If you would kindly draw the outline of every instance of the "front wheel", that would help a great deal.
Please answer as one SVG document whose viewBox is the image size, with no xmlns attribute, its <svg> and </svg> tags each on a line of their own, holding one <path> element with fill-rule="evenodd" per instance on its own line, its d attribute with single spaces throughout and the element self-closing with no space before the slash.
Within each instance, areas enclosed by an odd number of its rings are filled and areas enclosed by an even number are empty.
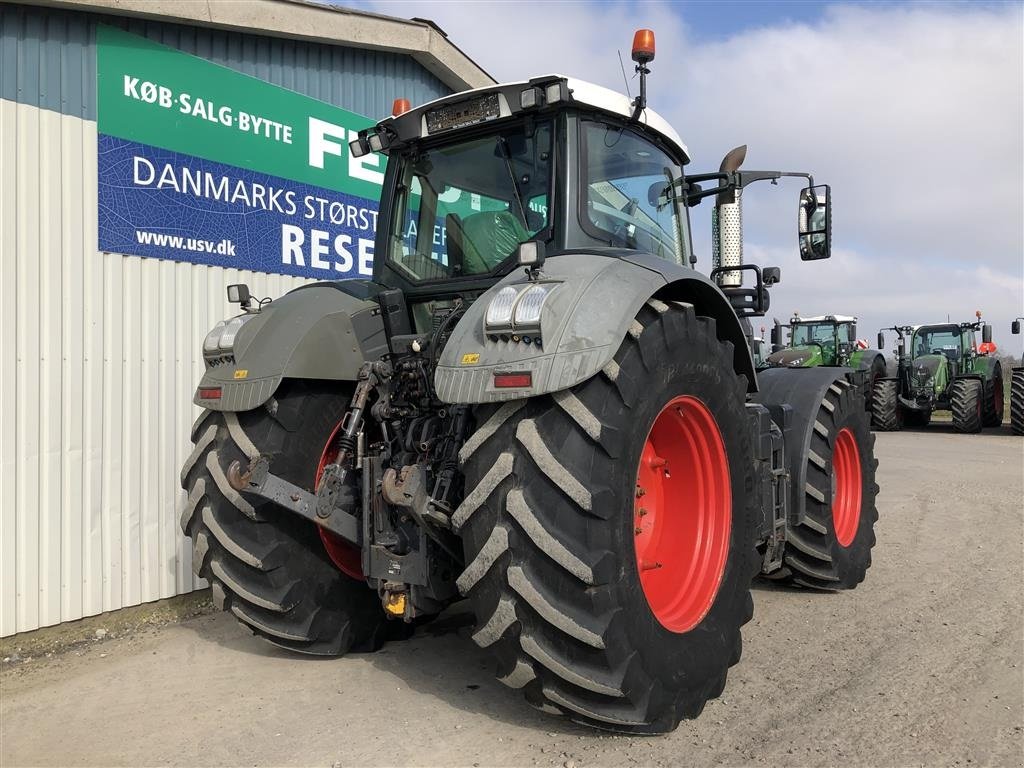
<svg viewBox="0 0 1024 768">
<path fill-rule="evenodd" d="M 478 621 L 473 639 L 496 656 L 499 680 L 522 691 L 533 706 L 594 727 L 634 733 L 661 733 L 673 730 L 682 718 L 693 718 L 724 688 L 727 671 L 740 657 L 740 627 L 752 617 L 751 580 L 757 568 L 751 449 L 744 404 L 746 380 L 734 373 L 732 345 L 717 338 L 714 320 L 694 315 L 693 307 L 652 301 L 639 313 L 613 360 L 597 376 L 565 392 L 504 404 L 486 417 L 461 452 L 468 494 L 452 519 L 463 537 L 467 566 L 457 585 L 469 597 Z"/>
<path fill-rule="evenodd" d="M 977 433 L 981 431 L 983 422 L 983 388 L 981 380 L 971 378 L 955 379 L 951 387 L 950 398 L 954 430 L 961 433 Z"/>
<path fill-rule="evenodd" d="M 898 400 L 898 381 L 894 379 L 884 379 L 875 382 L 871 395 L 871 423 L 874 428 L 880 431 L 897 431 L 903 428 L 903 413 Z"/>
</svg>

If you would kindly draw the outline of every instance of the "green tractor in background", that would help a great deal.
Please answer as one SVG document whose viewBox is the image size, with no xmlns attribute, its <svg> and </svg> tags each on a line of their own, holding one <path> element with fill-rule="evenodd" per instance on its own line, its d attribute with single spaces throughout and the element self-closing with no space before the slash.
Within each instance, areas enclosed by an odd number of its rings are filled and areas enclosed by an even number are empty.
<svg viewBox="0 0 1024 768">
<path fill-rule="evenodd" d="M 1011 413 L 1011 431 L 1017 435 L 1024 435 L 1024 357 L 1022 357 L 1021 366 L 1012 368 L 1011 381 L 1010 407 Z M 1021 332 L 1021 322 L 1024 317 L 1014 319 L 1011 328 L 1012 333 L 1018 336 Z"/>
<path fill-rule="evenodd" d="M 789 323 L 784 325 L 776 321 L 771 332 L 771 352 L 764 361 L 763 366 L 772 368 L 849 367 L 859 372 L 869 411 L 875 382 L 885 377 L 887 372 L 884 356 L 880 349 L 869 349 L 866 341 L 858 340 L 856 336 L 857 317 L 838 315 L 827 315 L 803 318 L 795 312 Z M 782 328 L 789 328 L 789 342 L 783 345 Z"/>
<path fill-rule="evenodd" d="M 872 420 L 875 430 L 897 431 L 905 426 L 926 427 L 934 410 L 951 410 L 954 429 L 962 433 L 978 433 L 984 427 L 999 427 L 1002 423 L 1004 407 L 1004 391 L 1001 365 L 994 355 L 996 347 L 992 340 L 992 326 L 982 323 L 980 311 L 975 322 L 892 327 L 883 329 L 878 333 L 878 345 L 884 348 L 884 330 L 897 332 L 897 376 L 876 381 L 872 393 Z M 982 344 L 977 346 L 975 334 L 980 329 L 982 333 Z"/>
</svg>

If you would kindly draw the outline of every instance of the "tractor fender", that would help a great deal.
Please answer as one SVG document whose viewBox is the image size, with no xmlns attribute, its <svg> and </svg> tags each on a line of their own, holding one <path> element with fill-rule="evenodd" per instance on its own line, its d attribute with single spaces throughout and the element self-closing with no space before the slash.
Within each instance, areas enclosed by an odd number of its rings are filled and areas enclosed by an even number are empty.
<svg viewBox="0 0 1024 768">
<path fill-rule="evenodd" d="M 850 363 L 850 367 L 863 371 L 870 370 L 875 360 L 880 358 L 884 366 L 885 363 L 884 354 L 878 349 L 867 349 L 858 350 L 851 356 Z"/>
<path fill-rule="evenodd" d="M 806 475 L 808 453 L 821 402 L 830 387 L 847 388 L 855 385 L 851 383 L 852 369 L 839 367 L 813 367 L 809 368 L 771 368 L 761 372 L 758 392 L 751 399 L 765 406 L 776 423 L 783 432 L 785 463 L 790 475 L 787 519 L 791 527 L 802 524 L 805 516 L 807 485 Z M 834 436 L 825 436 L 831 442 Z"/>
<path fill-rule="evenodd" d="M 284 378 L 354 381 L 364 360 L 376 360 L 388 351 L 378 303 L 371 300 L 378 288 L 368 281 L 351 280 L 310 284 L 293 290 L 268 304 L 258 313 L 251 314 L 238 331 L 232 353 L 212 361 L 204 358 L 207 367 L 194 397 L 196 405 L 219 411 L 246 411 L 257 407 L 269 400 Z M 210 389 L 221 391 L 218 399 L 199 396 Z"/>
<path fill-rule="evenodd" d="M 562 391 L 590 378 L 608 365 L 646 302 L 659 311 L 666 309 L 668 300 L 692 303 L 697 313 L 716 318 L 719 338 L 733 342 L 737 371 L 746 375 L 750 388 L 756 387 L 753 362 L 741 324 L 720 289 L 696 271 L 655 258 L 635 255 L 611 257 L 589 253 L 565 253 L 547 259 L 536 282 L 551 288 L 541 310 L 539 344 L 536 333 L 501 337 L 485 328 L 486 311 L 499 291 L 509 286 L 523 292 L 532 284 L 521 271 L 507 276 L 478 298 L 465 312 L 445 345 L 435 373 L 435 389 L 440 400 L 451 403 L 489 403 Z M 506 389 L 494 387 L 494 373 L 530 373 L 532 386 Z"/>
<path fill-rule="evenodd" d="M 973 358 L 971 373 L 965 372 L 962 376 L 970 376 L 972 372 L 976 377 L 982 378 L 983 382 L 987 384 L 993 379 L 996 367 L 999 363 L 998 358 L 987 355 L 977 355 Z"/>
</svg>

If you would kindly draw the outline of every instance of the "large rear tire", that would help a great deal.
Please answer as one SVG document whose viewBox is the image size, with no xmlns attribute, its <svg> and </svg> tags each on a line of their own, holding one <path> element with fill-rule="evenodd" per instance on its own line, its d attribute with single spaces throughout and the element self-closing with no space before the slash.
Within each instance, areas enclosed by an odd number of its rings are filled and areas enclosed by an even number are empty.
<svg viewBox="0 0 1024 768">
<path fill-rule="evenodd" d="M 1011 429 L 1014 434 L 1019 435 L 1024 435 L 1024 368 L 1016 368 L 1012 370 L 1010 403 L 1011 405 Z"/>
<path fill-rule="evenodd" d="M 790 581 L 803 586 L 826 590 L 852 589 L 863 580 L 871 562 L 871 552 L 876 540 L 873 527 L 878 518 L 876 503 L 878 488 L 875 479 L 877 464 L 873 451 L 875 437 L 870 430 L 868 418 L 862 407 L 860 395 L 852 388 L 836 383 L 826 391 L 816 416 L 806 461 L 805 516 L 803 523 L 789 531 L 784 556 L 784 564 L 790 572 Z"/>
<path fill-rule="evenodd" d="M 249 630 L 276 645 L 298 652 L 320 655 L 338 655 L 352 649 L 376 649 L 384 640 L 386 621 L 378 597 L 366 584 L 343 573 L 330 559 L 315 525 L 268 502 L 254 504 L 227 484 L 226 471 L 236 459 L 245 466 L 254 454 L 270 456 L 273 473 L 312 491 L 321 455 L 348 402 L 344 395 L 294 382 L 263 407 L 243 413 L 205 411 L 193 426 L 192 437 L 195 447 L 181 471 L 181 483 L 189 494 L 180 524 L 193 541 L 193 567 L 198 575 L 210 581 L 214 603 L 233 614 Z"/>
<path fill-rule="evenodd" d="M 903 423 L 902 410 L 899 405 L 898 396 L 898 381 L 894 379 L 884 379 L 875 382 L 871 396 L 871 424 L 878 431 L 897 431 L 902 429 Z"/>
<path fill-rule="evenodd" d="M 981 431 L 983 422 L 983 388 L 981 380 L 970 378 L 955 379 L 951 386 L 950 397 L 952 416 L 952 421 L 955 431 L 962 433 L 977 433 Z"/>
<path fill-rule="evenodd" d="M 992 379 L 985 388 L 985 393 L 983 413 L 983 426 L 987 428 L 997 428 L 1002 426 L 1005 406 L 1003 376 L 1000 362 L 995 363 Z"/>
<path fill-rule="evenodd" d="M 661 733 L 673 730 L 682 718 L 693 718 L 724 688 L 727 669 L 741 657 L 740 627 L 752 617 L 751 580 L 757 569 L 752 460 L 744 401 L 747 381 L 734 373 L 732 345 L 717 338 L 714 320 L 696 316 L 692 307 L 651 300 L 640 312 L 615 356 L 600 374 L 566 392 L 503 404 L 491 413 L 461 452 L 468 493 L 452 520 L 463 536 L 467 566 L 457 584 L 470 599 L 478 621 L 473 639 L 495 655 L 499 680 L 522 691 L 535 707 L 594 727 L 634 733 Z M 703 547 L 685 539 L 699 524 L 714 532 Z M 652 542 L 660 537 L 676 542 L 673 556 Z M 688 493 L 678 493 L 675 483 L 688 483 Z M 690 564 L 699 575 L 686 577 Z"/>
</svg>

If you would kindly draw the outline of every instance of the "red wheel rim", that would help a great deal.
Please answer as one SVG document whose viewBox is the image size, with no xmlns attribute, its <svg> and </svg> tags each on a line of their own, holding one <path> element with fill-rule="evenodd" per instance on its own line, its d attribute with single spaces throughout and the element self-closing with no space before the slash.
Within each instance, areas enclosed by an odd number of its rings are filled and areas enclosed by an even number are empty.
<svg viewBox="0 0 1024 768">
<path fill-rule="evenodd" d="M 832 516 L 836 538 L 841 546 L 846 547 L 852 543 L 858 529 L 862 502 L 862 478 L 859 451 L 853 432 L 848 428 L 844 428 L 838 433 L 833 451 L 832 474 L 833 493 Z"/>
<path fill-rule="evenodd" d="M 673 398 L 659 413 L 646 438 L 638 467 L 634 516 L 634 544 L 641 585 L 649 607 L 663 627 L 677 633 L 687 632 L 703 620 L 714 602 L 725 571 L 731 532 L 731 484 L 728 460 L 722 435 L 712 414 L 702 401 L 691 395 Z"/>
<path fill-rule="evenodd" d="M 363 580 L 364 576 L 361 566 L 361 553 L 359 549 L 344 539 L 322 527 L 317 525 L 318 532 L 330 559 L 342 572 L 356 579 Z M 323 450 L 316 470 L 314 488 L 318 488 L 324 469 L 336 459 L 338 452 L 336 438 L 343 425 L 340 421 L 331 434 Z"/>
</svg>

